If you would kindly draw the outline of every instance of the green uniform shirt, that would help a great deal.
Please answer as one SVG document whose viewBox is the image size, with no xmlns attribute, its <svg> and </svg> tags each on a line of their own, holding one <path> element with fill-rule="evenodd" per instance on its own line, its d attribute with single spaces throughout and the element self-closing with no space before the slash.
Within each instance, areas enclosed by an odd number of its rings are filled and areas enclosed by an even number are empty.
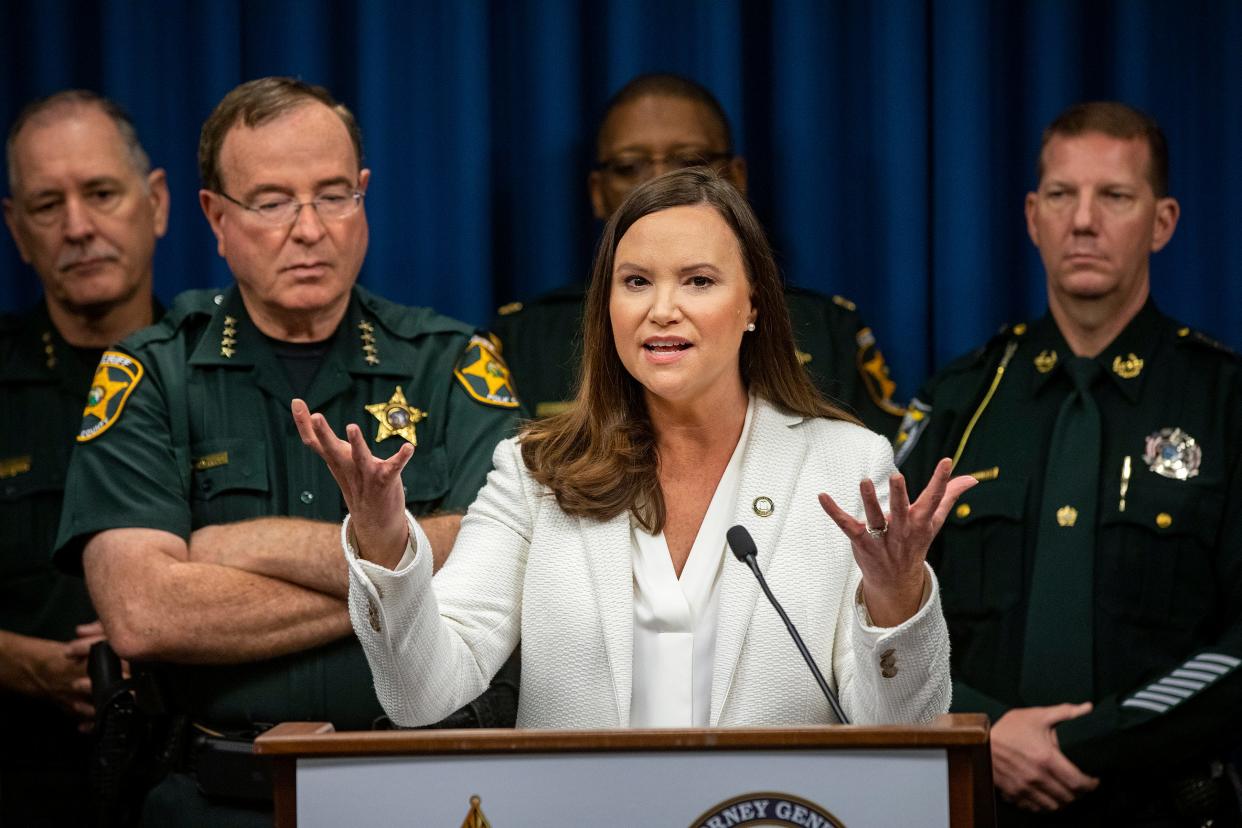
<svg viewBox="0 0 1242 828">
<path fill-rule="evenodd" d="M 75 637 L 75 626 L 96 620 L 83 580 L 54 571 L 50 559 L 63 500 L 65 477 L 75 436 L 80 426 L 82 405 L 95 365 L 84 361 L 54 328 L 43 302 L 26 314 L 0 319 L 0 475 L 0 629 L 32 637 L 64 641 Z M 5 733 L 4 761 L 24 762 L 34 757 L 68 760 L 61 752 L 71 751 L 79 760 L 86 755 L 87 740 L 76 733 L 76 722 L 49 701 L 0 692 L 0 732 Z"/>
<path fill-rule="evenodd" d="M 235 287 L 222 294 L 194 290 L 179 297 L 163 322 L 132 337 L 103 357 L 111 376 L 97 375 L 68 478 L 66 505 L 57 546 L 58 565 L 79 568 L 82 546 L 92 534 L 111 528 L 142 527 L 162 529 L 187 539 L 199 527 L 265 516 L 290 516 L 337 522 L 346 514 L 343 500 L 324 462 L 301 443 L 288 408 L 292 394 L 285 370 L 247 314 Z M 304 398 L 311 410 L 323 413 L 339 434 L 349 422 L 359 423 L 377 457 L 390 457 L 403 444 L 402 429 L 411 428 L 418 448 L 403 473 L 409 510 L 416 515 L 467 509 L 484 482 L 495 445 L 514 431 L 518 409 L 502 364 L 490 359 L 490 343 L 464 325 L 425 309 L 400 307 L 356 287 L 346 314 Z M 340 728 L 367 728 L 382 713 L 360 645 L 352 636 L 315 649 L 252 664 L 168 666 L 178 706 L 199 721 L 225 730 L 290 720 L 328 720 Z"/>
<path fill-rule="evenodd" d="M 788 286 L 785 293 L 800 361 L 806 367 L 814 384 L 830 398 L 856 414 L 869 428 L 889 438 L 895 434 L 904 411 L 891 401 L 895 387 L 870 329 L 863 324 L 850 301 Z M 511 368 L 523 400 L 539 417 L 562 411 L 574 394 L 581 356 L 582 318 L 586 287 L 577 285 L 558 289 L 526 303 L 515 303 L 502 307 L 492 329 L 503 345 L 503 356 Z"/>
<path fill-rule="evenodd" d="M 1242 715 L 1242 514 L 1242 361 L 1219 345 L 1164 316 L 1149 302 L 1098 359 L 1106 376 L 1093 386 L 1102 424 L 1093 585 L 1093 712 L 1057 726 L 1060 747 L 1086 774 L 1104 775 L 1103 794 L 1113 773 L 1125 779 L 1149 778 L 1187 761 L 1222 755 Z M 1019 690 L 1028 598 L 1048 445 L 1059 409 L 1073 386 L 1062 365 L 1073 355 L 1050 316 L 1032 324 L 1015 326 L 936 375 L 913 401 L 898 440 L 898 460 L 913 492 L 922 491 L 938 458 L 960 454 L 954 473 L 972 473 L 982 481 L 960 499 L 931 551 L 952 638 L 955 711 L 985 711 L 995 719 L 1012 707 L 1028 706 Z"/>
</svg>

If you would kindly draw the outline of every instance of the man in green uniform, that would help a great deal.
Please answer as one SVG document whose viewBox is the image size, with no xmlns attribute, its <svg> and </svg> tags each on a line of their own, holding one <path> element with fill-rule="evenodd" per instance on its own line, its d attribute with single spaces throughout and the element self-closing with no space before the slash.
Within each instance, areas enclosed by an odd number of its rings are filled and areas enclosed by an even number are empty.
<svg viewBox="0 0 1242 828">
<path fill-rule="evenodd" d="M 1225 757 L 1242 721 L 1242 500 L 1242 362 L 1227 349 L 1160 313 L 1149 296 L 1149 258 L 1173 236 L 1180 208 L 1167 194 L 1167 150 L 1162 132 L 1149 117 L 1118 103 L 1072 106 L 1044 131 L 1037 190 L 1026 196 L 1027 227 L 1047 272 L 1048 316 L 1006 328 L 990 342 L 937 374 L 913 400 L 898 440 L 898 460 L 913 490 L 921 490 L 939 457 L 952 456 L 958 471 L 982 480 L 956 505 L 931 553 L 953 639 L 954 709 L 990 715 L 994 777 L 1001 799 L 1002 824 L 1116 825 L 1237 825 L 1237 802 Z"/>
<path fill-rule="evenodd" d="M 428 310 L 396 306 L 354 285 L 367 247 L 367 223 L 362 204 L 371 173 L 362 167 L 360 133 L 352 115 L 323 89 L 283 77 L 245 82 L 226 96 L 204 125 L 200 143 L 201 205 L 237 283 L 223 292 L 197 291 L 179 296 L 162 322 L 103 355 L 87 404 L 70 475 L 56 556 L 65 567 L 81 564 L 107 634 L 122 657 L 161 664 L 168 706 L 190 718 L 189 735 L 174 772 L 148 796 L 142 819 L 149 824 L 269 824 L 269 804 L 235 808 L 237 798 L 265 794 L 219 778 L 230 768 L 230 736 L 243 741 L 272 723 L 288 720 L 329 720 L 339 729 L 368 729 L 383 718 L 364 657 L 351 631 L 346 605 L 347 580 L 339 533 L 344 506 L 326 466 L 298 440 L 289 405 L 297 397 L 338 424 L 357 422 L 367 430 L 378 455 L 391 455 L 406 441 L 417 447 L 405 474 L 408 507 L 428 532 L 438 560 L 447 553 L 463 513 L 485 480 L 494 447 L 516 424 L 518 403 L 492 342 L 469 327 Z M 475 723 L 505 723 L 487 715 L 486 698 L 473 707 Z"/>
<path fill-rule="evenodd" d="M 744 193 L 746 188 L 746 163 L 732 151 L 731 131 L 723 108 L 708 90 L 686 78 L 663 74 L 637 76 L 611 98 L 597 135 L 597 167 L 589 174 L 588 183 L 595 218 L 606 221 L 634 187 L 663 172 L 703 164 L 711 165 Z M 798 356 L 819 389 L 857 414 L 869 428 L 890 437 L 895 434 L 904 410 L 891 401 L 895 388 L 871 330 L 862 323 L 851 301 L 789 286 L 785 293 L 798 345 Z M 501 308 L 492 328 L 503 344 L 503 355 L 515 372 L 522 397 L 538 417 L 563 410 L 573 396 L 581 349 L 581 318 L 586 286 L 580 283 L 558 289 L 525 303 L 511 303 Z"/>
<path fill-rule="evenodd" d="M 152 258 L 156 242 L 165 232 L 169 198 L 163 170 L 153 169 L 128 116 L 112 102 L 85 91 L 61 92 L 26 106 L 11 128 L 6 144 L 10 195 L 4 202 L 5 219 L 20 254 L 41 279 L 45 297 L 27 313 L 0 319 L 0 572 L 0 825 L 80 825 L 89 822 L 86 770 L 90 742 L 84 732 L 94 715 L 85 664 L 88 648 L 103 636 L 81 579 L 58 574 L 50 565 L 73 438 L 80 426 L 82 402 L 103 349 L 153 321 Z"/>
</svg>

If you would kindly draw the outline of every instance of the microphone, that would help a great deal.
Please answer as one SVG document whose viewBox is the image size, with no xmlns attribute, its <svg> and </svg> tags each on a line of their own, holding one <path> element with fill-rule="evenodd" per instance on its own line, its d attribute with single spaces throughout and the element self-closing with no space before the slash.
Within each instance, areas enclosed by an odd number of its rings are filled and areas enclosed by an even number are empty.
<svg viewBox="0 0 1242 828">
<path fill-rule="evenodd" d="M 797 630 L 771 591 L 757 563 L 757 551 L 752 536 L 743 525 L 735 525 L 728 530 L 726 536 L 728 545 L 738 560 L 746 564 L 754 574 L 768 600 L 781 618 L 829 704 L 833 712 L 842 724 L 850 724 L 836 696 L 828 685 L 811 654 Z"/>
</svg>

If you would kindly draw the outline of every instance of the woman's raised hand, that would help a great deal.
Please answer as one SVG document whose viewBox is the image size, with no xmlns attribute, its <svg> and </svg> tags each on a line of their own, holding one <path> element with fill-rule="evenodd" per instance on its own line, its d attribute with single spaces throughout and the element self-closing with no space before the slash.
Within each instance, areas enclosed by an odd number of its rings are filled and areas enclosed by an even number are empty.
<svg viewBox="0 0 1242 828">
<path fill-rule="evenodd" d="M 946 458 L 941 460 L 923 493 L 912 505 L 909 501 L 904 478 L 899 472 L 890 477 L 889 497 L 890 513 L 884 514 L 871 479 L 864 479 L 859 486 L 867 522 L 857 521 L 837 505 L 829 495 L 820 493 L 820 505 L 851 541 L 854 556 L 863 576 L 863 590 L 869 614 L 878 627 L 896 626 L 914 615 L 921 603 L 925 577 L 924 563 L 931 543 L 959 496 L 979 481 L 970 476 L 951 477 L 952 462 Z"/>
<path fill-rule="evenodd" d="M 376 458 L 367 445 L 358 425 L 346 425 L 347 442 L 337 438 L 322 413 L 311 414 L 303 400 L 293 399 L 291 407 L 293 418 L 302 441 L 325 461 L 341 491 L 351 516 L 351 527 L 359 557 L 394 569 L 404 553 L 408 539 L 409 528 L 405 516 L 405 503 L 401 472 L 414 453 L 414 446 L 404 443 L 397 453 L 386 460 Z"/>
</svg>

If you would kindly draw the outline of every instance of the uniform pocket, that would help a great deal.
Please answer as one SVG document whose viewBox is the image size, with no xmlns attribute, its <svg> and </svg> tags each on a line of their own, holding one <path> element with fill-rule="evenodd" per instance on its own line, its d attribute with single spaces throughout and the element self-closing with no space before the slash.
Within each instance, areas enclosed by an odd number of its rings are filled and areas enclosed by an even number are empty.
<svg viewBox="0 0 1242 828">
<path fill-rule="evenodd" d="M 1120 509 L 1119 498 L 1110 498 L 1102 505 L 1101 529 L 1098 541 L 1096 584 L 1101 608 L 1119 618 L 1145 627 L 1190 627 L 1202 618 L 1202 596 L 1213 594 L 1217 588 L 1213 562 L 1224 506 L 1224 493 L 1190 481 L 1172 480 L 1144 471 L 1133 478 L 1127 493 L 1125 512 Z"/>
<path fill-rule="evenodd" d="M 201 441 L 191 446 L 191 488 L 195 527 L 210 524 L 231 522 L 270 514 L 269 482 L 266 447 L 262 442 L 234 439 Z"/>
<path fill-rule="evenodd" d="M 436 509 L 447 493 L 450 486 L 447 457 L 443 446 L 438 445 L 430 448 L 419 447 L 414 456 L 402 472 L 402 478 L 405 489 L 407 508 L 416 516 Z"/>
<path fill-rule="evenodd" d="M 963 495 L 948 518 L 943 529 L 937 573 L 940 579 L 945 613 L 964 616 L 994 614 L 1011 608 L 1020 601 L 1023 582 L 1022 552 L 1023 542 L 1023 518 L 1026 504 L 1028 481 L 1025 477 L 1003 477 L 980 483 Z"/>
</svg>

